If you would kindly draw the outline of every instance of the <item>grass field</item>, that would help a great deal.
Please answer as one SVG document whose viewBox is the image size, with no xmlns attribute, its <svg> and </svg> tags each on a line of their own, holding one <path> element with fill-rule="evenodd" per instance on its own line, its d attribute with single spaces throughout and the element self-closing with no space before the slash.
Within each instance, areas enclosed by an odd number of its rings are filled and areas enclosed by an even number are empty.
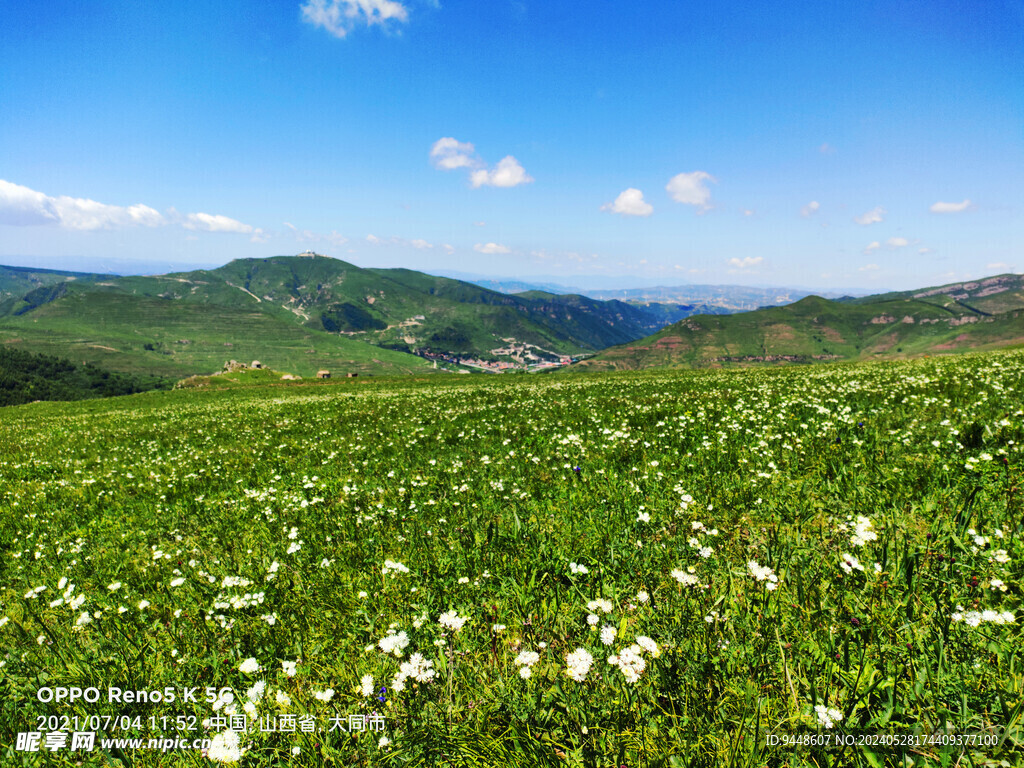
<svg viewBox="0 0 1024 768">
<path fill-rule="evenodd" d="M 1023 759 L 1024 655 L 1020 640 L 1024 354 L 1016 352 L 886 363 L 730 371 L 560 376 L 375 378 L 303 385 L 150 393 L 103 401 L 32 404 L 2 411 L 0 434 L 0 763 L 5 766 L 196 766 L 235 761 L 244 766 L 748 766 L 1019 765 Z M 149 750 L 113 741 L 133 737 L 212 739 L 210 749 Z M 109 701 L 113 688 L 173 694 L 174 702 Z M 73 731 L 95 732 L 95 750 L 47 749 Z M 98 701 L 40 701 L 77 688 Z M 856 744 L 867 733 L 903 743 Z M 27 734 L 37 734 L 41 751 L 24 751 Z"/>
</svg>

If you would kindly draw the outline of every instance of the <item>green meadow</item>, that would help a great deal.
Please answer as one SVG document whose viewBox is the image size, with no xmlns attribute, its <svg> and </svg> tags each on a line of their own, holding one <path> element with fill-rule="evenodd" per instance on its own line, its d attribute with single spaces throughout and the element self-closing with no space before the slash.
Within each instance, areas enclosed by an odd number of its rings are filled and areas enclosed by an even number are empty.
<svg viewBox="0 0 1024 768">
<path fill-rule="evenodd" d="M 143 394 L 71 403 L 37 403 L 0 410 L 0 764 L 7 766 L 580 766 L 1000 766 L 1021 764 L 1024 747 L 1024 649 L 1020 644 L 1024 352 L 1001 352 L 909 361 L 720 371 L 354 379 Z M 147 748 L 149 739 L 187 739 L 191 747 Z M 93 748 L 71 749 L 75 732 L 94 734 Z"/>
</svg>

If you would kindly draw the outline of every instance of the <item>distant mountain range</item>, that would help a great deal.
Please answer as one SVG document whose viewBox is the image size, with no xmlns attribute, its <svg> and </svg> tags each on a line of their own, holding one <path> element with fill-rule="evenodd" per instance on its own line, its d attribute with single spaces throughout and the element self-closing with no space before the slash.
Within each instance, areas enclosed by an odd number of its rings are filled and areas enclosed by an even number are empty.
<svg viewBox="0 0 1024 768">
<path fill-rule="evenodd" d="M 740 314 L 688 317 L 645 338 L 610 348 L 573 366 L 572 370 L 622 370 L 627 369 L 725 367 L 849 360 L 867 360 L 993 348 L 1024 344 L 1024 275 L 1006 274 L 969 282 L 834 301 L 811 295 L 787 306 L 767 308 Z"/>
<path fill-rule="evenodd" d="M 541 291 L 558 294 L 577 294 L 599 300 L 617 300 L 633 304 L 681 304 L 698 307 L 702 313 L 720 314 L 753 310 L 766 306 L 778 306 L 791 303 L 809 295 L 819 295 L 825 298 L 842 298 L 851 292 L 825 292 L 793 287 L 757 287 L 730 285 L 685 284 L 681 285 L 626 288 L 622 287 L 575 287 L 559 283 L 505 278 L 489 278 L 467 273 L 447 272 L 449 276 L 503 293 L 516 294 L 532 291 Z M 854 295 L 864 295 L 864 291 L 854 291 Z M 610 277 L 607 282 L 618 282 Z"/>
</svg>

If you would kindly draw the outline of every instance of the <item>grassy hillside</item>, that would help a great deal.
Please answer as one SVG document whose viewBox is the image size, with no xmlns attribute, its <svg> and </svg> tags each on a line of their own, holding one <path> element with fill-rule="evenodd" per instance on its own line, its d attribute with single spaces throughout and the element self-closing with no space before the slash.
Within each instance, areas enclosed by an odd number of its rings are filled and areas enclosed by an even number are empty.
<svg viewBox="0 0 1024 768">
<path fill-rule="evenodd" d="M 950 309 L 955 312 L 969 311 L 984 315 L 997 314 L 1024 307 L 1024 275 L 1016 274 L 1004 274 L 977 280 L 900 292 L 894 292 L 856 299 L 843 299 L 842 301 L 854 304 L 870 303 L 876 301 L 923 301 Z"/>
<path fill-rule="evenodd" d="M 406 373 L 426 369 L 429 364 L 420 358 L 371 346 L 349 338 L 315 331 L 293 321 L 285 310 L 269 311 L 253 307 L 254 301 L 238 290 L 243 301 L 211 303 L 193 299 L 179 301 L 128 291 L 134 283 L 158 278 L 126 278 L 124 283 L 70 286 L 64 296 L 22 315 L 5 317 L 0 324 L 0 344 L 64 356 L 119 371 L 146 371 L 161 375 L 179 377 L 219 370 L 226 359 L 260 360 L 275 369 L 309 377 L 321 368 L 337 371 Z"/>
<path fill-rule="evenodd" d="M 104 275 L 27 267 L 20 267 L 0 265 L 0 315 L 6 314 L 13 309 L 21 308 L 19 302 L 22 297 L 35 291 L 77 280 L 90 280 L 101 279 Z"/>
<path fill-rule="evenodd" d="M 1024 343 L 1024 298 L 1015 307 L 1011 299 L 1003 299 L 1011 309 L 997 314 L 983 314 L 956 300 L 944 301 L 928 298 L 899 297 L 870 301 L 839 302 L 811 296 L 787 306 L 768 308 L 741 314 L 714 316 L 695 316 L 679 322 L 637 342 L 610 348 L 572 367 L 578 370 L 603 370 L 686 367 L 720 367 L 871 359 L 989 348 Z"/>
<path fill-rule="evenodd" d="M 527 360 L 585 353 L 641 337 L 664 324 L 662 314 L 618 302 L 602 302 L 580 296 L 531 295 L 514 297 L 468 283 L 403 269 L 363 269 L 338 259 L 306 256 L 237 260 L 217 269 L 156 276 L 107 277 L 41 285 L 0 305 L 0 338 L 2 342 L 92 361 L 120 370 L 144 370 L 179 376 L 216 370 L 227 357 L 264 360 L 277 369 L 308 375 L 322 367 L 368 372 L 408 372 L 424 368 L 426 356 Z"/>
<path fill-rule="evenodd" d="M 1024 351 L 877 363 L 729 371 L 671 371 L 558 377 L 469 376 L 350 379 L 305 385 L 170 391 L 78 403 L 44 403 L 5 409 L 0 420 L 0 649 L 0 766 L 193 768 L 220 765 L 194 751 L 100 748 L 104 739 L 225 738 L 224 702 L 229 691 L 248 717 L 234 720 L 247 751 L 237 768 L 613 768 L 931 768 L 1020 766 L 1024 745 L 1024 645 L 1021 640 L 1024 557 Z M 61 720 L 99 724 L 94 755 L 15 751 L 18 735 Z M 175 692 L 177 698 L 125 704 L 106 695 L 110 689 Z M 93 687 L 97 701 L 51 699 L 40 691 Z M 373 712 L 382 731 L 348 725 Z"/>
</svg>

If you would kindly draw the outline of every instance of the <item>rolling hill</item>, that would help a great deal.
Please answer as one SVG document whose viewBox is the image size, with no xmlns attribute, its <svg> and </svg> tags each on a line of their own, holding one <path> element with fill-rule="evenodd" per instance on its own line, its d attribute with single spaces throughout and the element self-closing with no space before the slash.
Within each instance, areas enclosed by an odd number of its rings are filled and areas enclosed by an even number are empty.
<svg viewBox="0 0 1024 768">
<path fill-rule="evenodd" d="M 617 301 L 600 301 L 577 295 L 559 295 L 536 291 L 511 296 L 465 282 L 403 269 L 365 269 L 340 260 L 314 255 L 235 260 L 219 268 L 154 276 L 102 276 L 52 272 L 34 277 L 35 283 L 16 271 L 0 278 L 0 343 L 97 364 L 114 371 L 143 371 L 166 376 L 184 376 L 217 370 L 225 359 L 260 359 L 277 369 L 308 376 L 322 367 L 352 372 L 407 373 L 455 361 L 505 360 L 525 364 L 587 353 L 642 337 L 694 308 L 644 308 Z"/>
<path fill-rule="evenodd" d="M 613 347 L 572 366 L 569 370 L 631 370 L 651 368 L 695 368 L 819 362 L 842 360 L 865 360 L 991 348 L 1024 344 L 1024 276 L 1007 274 L 970 282 L 835 301 L 811 295 L 790 305 L 722 316 L 691 316 L 640 340 Z"/>
</svg>

